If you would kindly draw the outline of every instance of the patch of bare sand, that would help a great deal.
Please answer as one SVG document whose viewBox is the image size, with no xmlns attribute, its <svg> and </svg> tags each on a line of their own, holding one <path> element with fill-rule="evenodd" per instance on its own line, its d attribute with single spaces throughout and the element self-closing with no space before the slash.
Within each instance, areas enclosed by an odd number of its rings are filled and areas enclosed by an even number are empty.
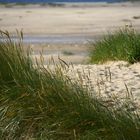
<svg viewBox="0 0 140 140">
<path fill-rule="evenodd" d="M 89 50 L 89 46 L 84 44 L 43 44 L 45 45 L 41 44 L 33 44 L 29 46 L 32 50 L 32 54 L 34 61 L 35 59 L 39 60 L 40 58 L 40 54 L 44 55 L 43 56 L 43 57 L 45 64 L 46 64 L 50 63 L 49 59 L 50 60 L 52 57 L 55 62 L 55 63 L 59 63 L 59 58 L 66 62 L 66 63 L 71 64 L 69 63 L 76 64 L 86 64 L 88 60 L 89 56 L 88 57 Z M 23 47 L 26 48 L 28 48 L 28 46 Z"/>
<path fill-rule="evenodd" d="M 80 81 L 83 85 L 87 86 L 88 85 L 93 93 L 94 94 L 96 93 L 97 95 L 102 96 L 107 98 L 110 97 L 115 97 L 121 99 L 129 98 L 129 97 L 133 99 L 135 103 L 137 103 L 139 106 L 140 108 L 140 63 L 132 64 L 134 65 L 130 65 L 126 62 L 121 61 L 117 62 L 112 62 L 101 65 L 75 65 L 69 68 L 67 75 L 68 75 L 73 79 L 79 79 Z M 80 78 L 79 78 L 79 74 L 80 74 Z"/>
</svg>

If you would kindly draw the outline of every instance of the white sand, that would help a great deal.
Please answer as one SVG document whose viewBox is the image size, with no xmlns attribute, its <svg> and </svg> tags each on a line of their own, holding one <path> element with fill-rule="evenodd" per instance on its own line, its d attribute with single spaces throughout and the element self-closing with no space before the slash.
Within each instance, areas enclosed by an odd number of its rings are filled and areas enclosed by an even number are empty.
<svg viewBox="0 0 140 140">
<path fill-rule="evenodd" d="M 113 96 L 122 99 L 127 98 L 131 96 L 131 98 L 133 97 L 135 102 L 139 104 L 140 107 L 140 63 L 137 63 L 129 66 L 127 62 L 120 61 L 118 62 L 110 62 L 106 64 L 100 65 L 74 65 L 74 66 L 69 68 L 69 70 L 67 74 L 73 79 L 80 79 L 83 85 L 87 85 L 91 87 L 92 89 L 93 94 L 102 95 L 100 96 L 108 97 Z M 79 78 L 79 74 L 80 72 L 80 77 L 82 78 Z"/>
<path fill-rule="evenodd" d="M 45 62 L 45 64 L 47 64 L 50 58 L 53 57 L 53 58 L 56 63 L 60 63 L 59 62 L 58 56 L 59 57 L 64 60 L 64 61 L 68 63 L 79 64 L 85 64 L 88 60 L 88 54 L 89 49 L 87 45 L 77 44 L 48 44 L 50 45 L 44 44 L 45 45 L 41 44 L 42 45 L 33 44 L 35 45 L 31 45 L 31 47 L 33 51 L 32 56 L 33 54 L 33 58 L 37 58 L 39 61 L 40 57 L 40 51 L 41 53 L 43 49 L 43 55 Z"/>
</svg>

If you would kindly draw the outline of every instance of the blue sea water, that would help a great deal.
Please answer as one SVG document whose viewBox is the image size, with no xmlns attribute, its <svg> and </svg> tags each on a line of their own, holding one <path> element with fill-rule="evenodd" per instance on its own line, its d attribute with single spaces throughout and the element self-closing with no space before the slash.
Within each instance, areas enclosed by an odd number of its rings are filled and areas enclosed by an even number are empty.
<svg viewBox="0 0 140 140">
<path fill-rule="evenodd" d="M 118 2 L 123 0 L 0 0 L 0 2 L 4 3 L 2 2 L 7 3 L 48 3 L 63 2 Z"/>
</svg>

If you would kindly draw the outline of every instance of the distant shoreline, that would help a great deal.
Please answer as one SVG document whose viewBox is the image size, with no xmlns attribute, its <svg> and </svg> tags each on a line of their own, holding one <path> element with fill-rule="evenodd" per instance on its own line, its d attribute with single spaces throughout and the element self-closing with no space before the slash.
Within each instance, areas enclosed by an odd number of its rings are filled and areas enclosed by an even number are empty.
<svg viewBox="0 0 140 140">
<path fill-rule="evenodd" d="M 0 5 L 4 5 L 8 4 L 15 5 L 26 5 L 24 6 L 29 5 L 45 5 L 43 6 L 47 5 L 51 5 L 49 6 L 54 5 L 54 6 L 57 5 L 59 6 L 60 5 L 68 5 L 66 4 L 70 5 L 74 5 L 72 4 L 77 5 L 84 5 L 82 4 L 87 5 L 92 4 L 90 5 L 99 4 L 111 4 L 122 3 L 126 3 L 130 2 L 131 3 L 130 1 L 125 1 L 127 2 L 123 1 L 109 2 L 101 1 L 103 2 L 28 2 L 30 3 L 22 2 L 0 2 Z"/>
<path fill-rule="evenodd" d="M 104 35 L 109 31 L 110 32 L 125 26 L 127 24 L 132 24 L 140 32 L 140 3 L 124 2 L 126 3 L 109 3 L 111 4 L 103 3 L 69 3 L 64 6 L 60 6 L 56 7 L 43 5 L 15 5 L 0 5 L 0 30 L 7 30 L 14 35 L 16 33 L 16 29 L 20 31 L 22 30 L 25 36 L 47 36 L 52 37 L 57 36 L 56 38 L 60 38 L 58 36 L 63 36 L 68 38 L 70 36 L 78 38 L 80 37 L 93 38 Z"/>
<path fill-rule="evenodd" d="M 132 7 L 132 6 L 136 7 L 140 7 L 140 1 L 117 1 L 115 2 L 48 2 L 32 3 L 24 3 L 16 2 L 18 3 L 11 2 L 13 3 L 0 2 L 0 8 L 46 8 L 44 7 L 53 8 L 84 8 L 105 7 L 119 7 L 117 8 L 124 7 Z"/>
<path fill-rule="evenodd" d="M 63 0 L 57 1 L 58 0 L 54 1 L 40 1 L 38 0 L 37 2 L 37 0 L 33 2 L 34 1 L 27 0 L 26 2 L 25 0 L 23 1 L 18 2 L 20 1 L 15 2 L 17 1 L 8 1 L 10 2 L 3 0 L 5 1 L 1 1 L 0 4 L 20 4 L 18 5 L 22 4 L 20 5 L 25 4 L 61 4 L 74 3 L 78 3 L 76 4 L 81 3 L 117 3 L 129 1 L 130 0 L 93 0 L 95 1 L 87 0 L 86 1 L 82 0 L 78 1 L 79 0 L 65 0 L 65 1 Z"/>
</svg>

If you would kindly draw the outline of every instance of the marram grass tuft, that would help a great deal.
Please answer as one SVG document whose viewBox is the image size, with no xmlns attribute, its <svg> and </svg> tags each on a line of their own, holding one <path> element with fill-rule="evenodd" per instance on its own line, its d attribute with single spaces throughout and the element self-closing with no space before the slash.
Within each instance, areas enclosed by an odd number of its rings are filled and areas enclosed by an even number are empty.
<svg viewBox="0 0 140 140">
<path fill-rule="evenodd" d="M 104 38 L 94 43 L 91 43 L 90 56 L 90 63 L 103 63 L 107 61 L 110 61 L 115 60 L 115 61 L 119 60 L 128 61 L 129 63 L 133 63 L 138 62 L 140 61 L 140 34 L 137 33 L 133 28 L 134 27 L 126 27 L 122 29 L 113 33 L 109 33 L 108 35 L 104 36 Z"/>
</svg>

